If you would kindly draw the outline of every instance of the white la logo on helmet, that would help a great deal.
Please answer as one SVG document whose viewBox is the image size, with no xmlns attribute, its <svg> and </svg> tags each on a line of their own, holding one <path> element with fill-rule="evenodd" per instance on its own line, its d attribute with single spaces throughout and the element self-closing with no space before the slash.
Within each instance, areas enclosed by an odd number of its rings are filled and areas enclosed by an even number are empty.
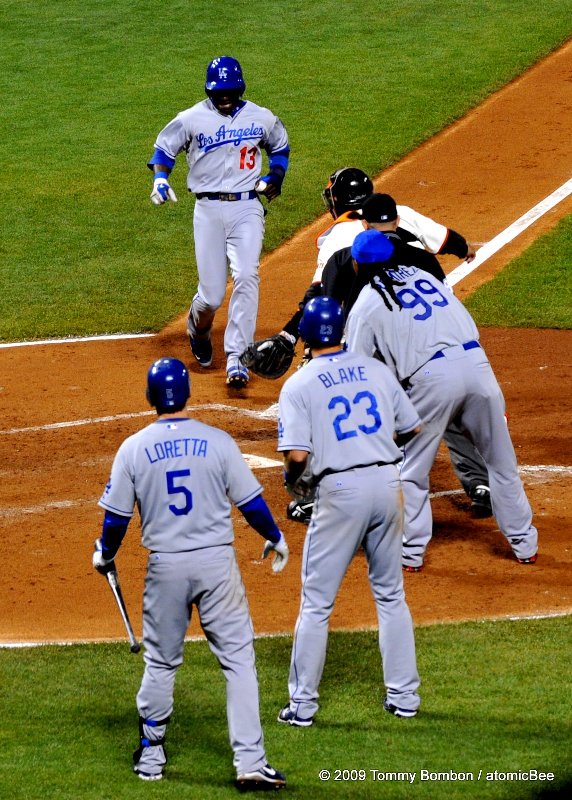
<svg viewBox="0 0 572 800">
<path fill-rule="evenodd" d="M 226 67 L 221 67 L 223 68 L 219 68 L 218 73 L 219 71 L 219 77 L 222 79 L 227 77 L 228 75 L 228 68 Z"/>
</svg>

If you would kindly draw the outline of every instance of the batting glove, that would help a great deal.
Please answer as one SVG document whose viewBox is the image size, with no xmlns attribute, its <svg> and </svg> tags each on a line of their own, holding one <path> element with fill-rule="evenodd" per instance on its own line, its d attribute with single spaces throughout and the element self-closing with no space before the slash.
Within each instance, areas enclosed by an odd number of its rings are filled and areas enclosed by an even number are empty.
<svg viewBox="0 0 572 800">
<path fill-rule="evenodd" d="M 154 179 L 153 190 L 150 196 L 152 203 L 156 205 L 164 204 L 167 201 L 177 202 L 177 198 L 175 193 L 168 181 L 168 174 L 165 172 L 157 172 Z"/>
<path fill-rule="evenodd" d="M 260 194 L 263 194 L 269 202 L 277 197 L 281 194 L 281 187 L 285 176 L 277 172 L 272 172 L 259 179 L 255 186 L 255 190 Z"/>
<path fill-rule="evenodd" d="M 93 566 L 100 574 L 104 575 L 111 571 L 115 568 L 114 559 L 104 559 L 102 552 L 102 543 L 100 538 L 95 540 L 94 547 L 95 547 L 92 559 Z"/>
<path fill-rule="evenodd" d="M 286 565 L 289 557 L 289 549 L 284 536 L 280 531 L 280 537 L 279 541 L 275 543 L 269 540 L 266 541 L 264 547 L 262 555 L 262 559 L 264 559 L 268 556 L 270 552 L 274 551 L 275 555 L 272 564 L 272 570 L 276 573 L 281 572 Z"/>
</svg>

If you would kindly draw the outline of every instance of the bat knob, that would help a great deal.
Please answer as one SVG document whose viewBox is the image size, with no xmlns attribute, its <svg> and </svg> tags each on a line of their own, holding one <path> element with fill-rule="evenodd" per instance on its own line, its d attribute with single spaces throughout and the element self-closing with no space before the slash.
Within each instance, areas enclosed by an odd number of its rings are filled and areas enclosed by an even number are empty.
<svg viewBox="0 0 572 800">
<path fill-rule="evenodd" d="M 140 644 L 136 643 L 132 645 L 130 649 L 132 653 L 136 653 L 140 652 L 141 648 Z"/>
</svg>

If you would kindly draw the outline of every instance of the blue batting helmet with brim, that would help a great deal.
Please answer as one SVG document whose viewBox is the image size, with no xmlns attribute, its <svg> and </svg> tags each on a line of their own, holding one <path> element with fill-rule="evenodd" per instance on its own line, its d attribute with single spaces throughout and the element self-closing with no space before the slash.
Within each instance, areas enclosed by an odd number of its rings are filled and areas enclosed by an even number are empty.
<svg viewBox="0 0 572 800">
<path fill-rule="evenodd" d="M 299 326 L 299 333 L 304 342 L 310 347 L 325 347 L 334 346 L 340 343 L 343 335 L 345 324 L 345 317 L 341 305 L 333 298 L 326 296 L 312 298 L 306 305 Z"/>
<path fill-rule="evenodd" d="M 368 229 L 359 234 L 355 239 L 352 246 L 351 251 L 352 258 L 359 264 L 378 263 L 383 263 L 389 260 L 393 253 L 395 248 L 391 241 L 380 231 L 373 229 Z"/>
<path fill-rule="evenodd" d="M 229 90 L 238 92 L 241 94 L 245 91 L 246 87 L 240 63 L 235 58 L 228 56 L 221 56 L 212 60 L 208 65 L 206 75 L 205 90 L 207 94 L 214 91 Z"/>
<path fill-rule="evenodd" d="M 182 410 L 190 396 L 190 377 L 188 371 L 183 362 L 175 358 L 165 357 L 154 362 L 149 369 L 147 377 L 147 399 L 151 406 L 155 407 L 159 414 Z"/>
</svg>

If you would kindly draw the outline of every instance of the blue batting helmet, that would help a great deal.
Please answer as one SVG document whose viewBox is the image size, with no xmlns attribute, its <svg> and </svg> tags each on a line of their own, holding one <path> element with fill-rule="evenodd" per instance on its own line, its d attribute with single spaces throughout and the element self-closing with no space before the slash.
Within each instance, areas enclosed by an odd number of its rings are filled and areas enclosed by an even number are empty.
<svg viewBox="0 0 572 800">
<path fill-rule="evenodd" d="M 312 298 L 306 305 L 299 326 L 299 333 L 305 343 L 310 347 L 324 347 L 335 346 L 341 342 L 345 324 L 345 317 L 341 305 L 334 299 L 327 296 Z"/>
<path fill-rule="evenodd" d="M 213 91 L 229 90 L 238 91 L 240 95 L 245 91 L 246 85 L 243 77 L 241 65 L 235 58 L 228 56 L 221 56 L 212 60 L 208 65 L 206 75 L 205 90 L 207 94 Z"/>
<path fill-rule="evenodd" d="M 190 396 L 190 376 L 183 362 L 175 358 L 166 357 L 153 362 L 148 372 L 146 397 L 151 406 L 155 407 L 159 414 L 182 410 Z"/>
</svg>

